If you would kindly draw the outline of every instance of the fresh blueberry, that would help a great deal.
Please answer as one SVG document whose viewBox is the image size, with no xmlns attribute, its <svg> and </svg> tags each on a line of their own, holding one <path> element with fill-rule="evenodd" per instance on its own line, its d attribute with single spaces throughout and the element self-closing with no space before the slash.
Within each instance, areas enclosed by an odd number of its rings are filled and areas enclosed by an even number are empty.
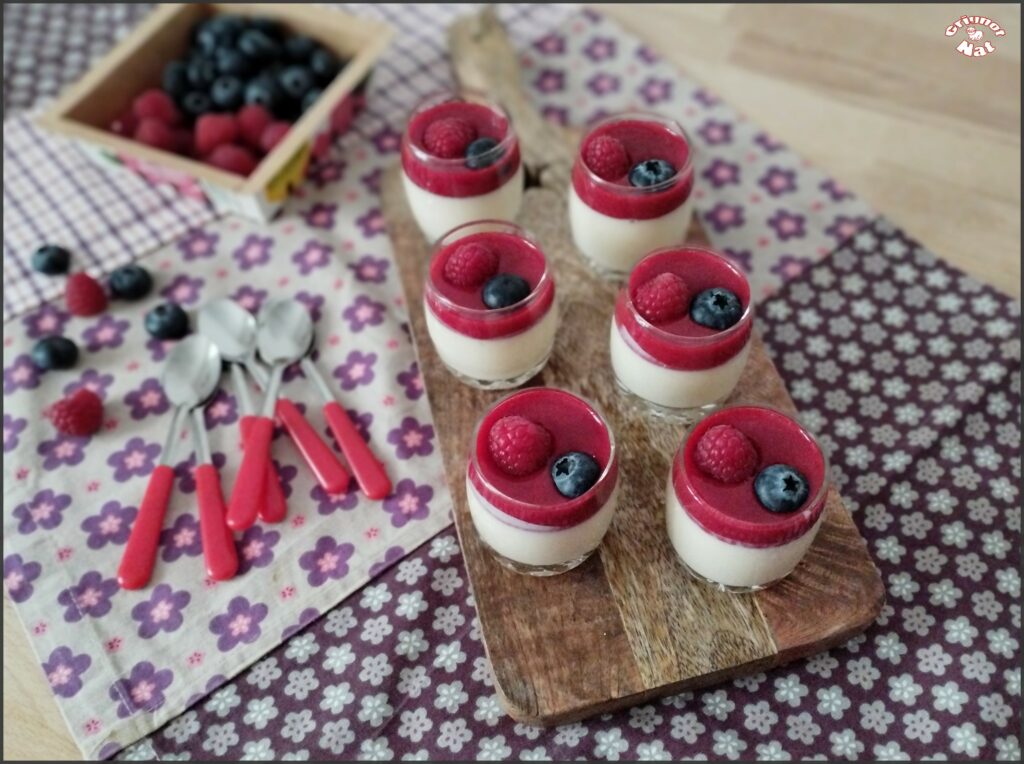
<svg viewBox="0 0 1024 764">
<path fill-rule="evenodd" d="M 71 256 L 70 252 L 62 246 L 46 244 L 41 246 L 33 253 L 31 261 L 34 270 L 49 275 L 56 275 L 65 273 L 69 270 Z"/>
<path fill-rule="evenodd" d="M 210 91 L 210 98 L 214 107 L 219 110 L 233 112 L 237 111 L 242 105 L 244 100 L 245 86 L 239 77 L 229 75 L 221 75 L 213 84 Z"/>
<path fill-rule="evenodd" d="M 141 299 L 149 293 L 152 287 L 152 277 L 146 269 L 137 265 L 131 264 L 116 268 L 112 273 L 109 280 L 110 292 L 116 297 L 132 301 Z"/>
<path fill-rule="evenodd" d="M 482 290 L 481 297 L 485 305 L 490 309 L 500 309 L 516 304 L 530 295 L 531 288 L 528 282 L 520 276 L 513 274 L 500 273 L 488 279 Z"/>
<path fill-rule="evenodd" d="M 630 184 L 635 187 L 650 187 L 671 179 L 676 173 L 676 169 L 667 161 L 659 159 L 649 159 L 637 163 L 631 170 L 628 177 Z"/>
<path fill-rule="evenodd" d="M 164 67 L 162 75 L 161 83 L 163 90 L 176 99 L 183 97 L 190 89 L 190 81 L 188 75 L 188 68 L 186 62 L 179 60 L 175 60 L 170 62 Z"/>
<path fill-rule="evenodd" d="M 193 120 L 204 114 L 209 113 L 212 109 L 212 101 L 210 97 L 206 92 L 198 91 L 193 91 L 186 94 L 182 100 L 180 105 L 182 110 L 189 118 Z"/>
<path fill-rule="evenodd" d="M 262 30 L 255 28 L 250 28 L 241 34 L 237 42 L 237 49 L 255 62 L 268 62 L 278 59 L 281 54 L 281 47 L 275 39 Z"/>
<path fill-rule="evenodd" d="M 791 512 L 801 507 L 809 496 L 809 484 L 805 476 L 793 467 L 783 464 L 773 464 L 760 471 L 754 480 L 754 490 L 759 503 L 768 511 L 779 513 Z"/>
<path fill-rule="evenodd" d="M 189 319 L 187 314 L 178 304 L 169 302 L 160 305 L 154 308 L 147 313 L 144 320 L 146 330 L 154 337 L 162 340 L 179 339 L 189 333 Z"/>
<path fill-rule="evenodd" d="M 217 66 L 213 58 L 202 56 L 195 56 L 189 60 L 186 66 L 186 74 L 192 90 L 199 91 L 207 91 L 218 75 L 218 71 Z"/>
<path fill-rule="evenodd" d="M 278 82 L 285 93 L 292 98 L 300 101 L 315 85 L 313 74 L 306 67 L 298 65 L 291 65 L 282 70 L 278 76 Z"/>
<path fill-rule="evenodd" d="M 284 35 L 284 29 L 278 21 L 267 17 L 254 17 L 249 20 L 249 25 L 254 29 L 258 30 L 274 40 L 280 40 Z"/>
<path fill-rule="evenodd" d="M 494 150 L 498 143 L 495 139 L 487 137 L 482 137 L 476 139 L 470 143 L 466 149 L 466 166 L 472 169 L 481 169 L 492 165 L 502 156 L 503 152 Z"/>
<path fill-rule="evenodd" d="M 273 77 L 265 74 L 251 80 L 246 87 L 244 98 L 246 104 L 259 104 L 276 116 L 280 116 L 285 100 L 285 95 Z"/>
<path fill-rule="evenodd" d="M 556 488 L 560 494 L 567 498 L 572 499 L 579 497 L 592 487 L 600 477 L 601 467 L 595 459 L 587 454 L 575 450 L 562 455 L 555 460 L 551 467 L 551 475 Z"/>
<path fill-rule="evenodd" d="M 312 39 L 306 36 L 298 35 L 288 37 L 284 42 L 284 46 L 286 57 L 294 63 L 304 63 L 308 62 L 312 55 L 320 46 Z"/>
<path fill-rule="evenodd" d="M 324 48 L 320 47 L 311 54 L 309 61 L 309 67 L 311 71 L 321 85 L 326 85 L 335 77 L 341 68 L 341 63 L 335 54 Z"/>
<path fill-rule="evenodd" d="M 303 96 L 301 103 L 301 108 L 303 113 L 314 105 L 323 93 L 322 89 L 318 88 L 312 88 L 306 92 L 305 96 Z"/>
<path fill-rule="evenodd" d="M 738 297 L 730 290 L 719 287 L 714 287 L 703 291 L 696 295 L 690 306 L 690 316 L 695 323 L 712 329 L 723 330 L 732 326 L 739 321 L 743 313 L 743 307 Z"/>
<path fill-rule="evenodd" d="M 214 55 L 217 71 L 223 75 L 233 75 L 239 77 L 245 78 L 253 73 L 253 63 L 250 59 L 235 48 L 221 48 L 216 51 Z"/>
<path fill-rule="evenodd" d="M 244 31 L 246 23 L 241 17 L 229 15 L 219 15 L 200 23 L 196 28 L 194 39 L 196 46 L 204 52 L 212 54 L 218 49 L 233 45 L 240 34 Z"/>
<path fill-rule="evenodd" d="M 38 368 L 44 371 L 55 369 L 68 369 L 74 366 L 77 361 L 79 353 L 77 346 L 72 340 L 59 336 L 48 336 L 37 341 L 31 352 L 31 356 L 34 363 Z"/>
</svg>

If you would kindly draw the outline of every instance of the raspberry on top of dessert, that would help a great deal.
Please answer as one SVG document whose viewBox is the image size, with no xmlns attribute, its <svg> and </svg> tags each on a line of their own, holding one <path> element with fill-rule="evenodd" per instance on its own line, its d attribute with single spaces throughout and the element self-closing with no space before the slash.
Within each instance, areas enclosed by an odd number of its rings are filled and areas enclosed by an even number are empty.
<svg viewBox="0 0 1024 764">
<path fill-rule="evenodd" d="M 628 113 L 611 117 L 600 123 L 585 137 L 573 168 L 572 179 L 575 191 L 588 206 L 610 217 L 641 220 L 661 217 L 675 209 L 689 198 L 694 181 L 691 144 L 682 128 L 674 121 L 654 114 Z"/>
<path fill-rule="evenodd" d="M 513 394 L 496 404 L 477 424 L 469 467 L 469 480 L 480 496 L 501 512 L 529 524 L 557 528 L 573 527 L 596 514 L 612 496 L 618 475 L 618 467 L 614 439 L 605 421 L 589 403 L 567 391 L 550 388 L 531 388 Z"/>
<path fill-rule="evenodd" d="M 430 309 L 444 324 L 465 335 L 480 339 L 490 339 L 512 335 L 532 327 L 554 304 L 555 286 L 547 267 L 546 258 L 540 247 L 513 225 L 499 221 L 477 221 L 455 229 L 439 243 L 430 263 L 425 300 Z"/>
<path fill-rule="evenodd" d="M 509 117 L 498 105 L 473 95 L 441 94 L 427 101 L 412 114 L 402 139 L 401 152 L 402 165 L 408 177 L 417 185 L 435 194 L 450 197 L 465 197 L 481 195 L 497 189 L 514 175 L 521 162 L 518 141 Z"/>
<path fill-rule="evenodd" d="M 778 546 L 801 536 L 815 524 L 821 515 L 828 486 L 826 457 L 814 438 L 794 420 L 779 411 L 763 406 L 732 406 L 707 416 L 695 426 L 673 462 L 672 481 L 677 497 L 685 509 L 704 530 L 727 541 L 755 547 Z"/>
<path fill-rule="evenodd" d="M 676 369 L 706 369 L 724 363 L 742 350 L 751 335 L 753 315 L 749 282 L 739 268 L 723 257 L 709 250 L 683 246 L 663 249 L 650 254 L 635 266 L 625 287 L 621 290 L 616 302 L 615 320 L 638 348 L 646 353 L 656 363 Z"/>
</svg>

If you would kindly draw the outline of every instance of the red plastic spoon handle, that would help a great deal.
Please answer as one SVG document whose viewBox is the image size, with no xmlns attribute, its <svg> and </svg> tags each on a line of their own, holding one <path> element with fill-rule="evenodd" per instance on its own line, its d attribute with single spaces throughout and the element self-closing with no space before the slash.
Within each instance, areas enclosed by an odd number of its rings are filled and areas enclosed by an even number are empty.
<svg viewBox="0 0 1024 764">
<path fill-rule="evenodd" d="M 338 402 L 333 401 L 325 404 L 323 411 L 332 432 L 337 440 L 356 479 L 366 496 L 375 500 L 383 498 L 391 493 L 392 485 L 383 466 L 376 458 L 352 423 L 347 413 Z"/>
<path fill-rule="evenodd" d="M 265 476 L 266 481 L 263 506 L 258 507 L 259 518 L 265 522 L 272 523 L 281 522 L 287 515 L 287 503 L 280 481 L 280 477 L 271 459 L 268 464 Z M 248 440 L 251 430 L 254 416 L 248 415 L 241 418 L 239 425 L 243 449 Z"/>
<path fill-rule="evenodd" d="M 174 471 L 169 465 L 159 464 L 151 473 L 144 496 L 134 523 L 118 569 L 118 581 L 121 588 L 128 590 L 142 589 L 148 583 L 155 563 L 160 534 L 174 481 Z"/>
<path fill-rule="evenodd" d="M 243 531 L 254 525 L 258 510 L 263 504 L 265 495 L 266 475 L 270 461 L 270 443 L 273 432 L 273 422 L 270 418 L 253 416 L 251 423 L 242 461 L 233 487 L 227 514 L 227 524 L 233 531 Z"/>
<path fill-rule="evenodd" d="M 213 464 L 201 464 L 195 468 L 194 474 L 196 483 L 199 508 L 201 537 L 207 573 L 211 579 L 221 581 L 233 578 L 238 568 L 238 558 L 233 536 L 225 521 L 225 507 L 218 474 Z"/>
<path fill-rule="evenodd" d="M 286 398 L 280 398 L 276 405 L 276 413 L 324 491 L 331 495 L 343 493 L 348 489 L 350 476 L 338 459 L 334 452 L 309 423 L 292 401 Z"/>
</svg>

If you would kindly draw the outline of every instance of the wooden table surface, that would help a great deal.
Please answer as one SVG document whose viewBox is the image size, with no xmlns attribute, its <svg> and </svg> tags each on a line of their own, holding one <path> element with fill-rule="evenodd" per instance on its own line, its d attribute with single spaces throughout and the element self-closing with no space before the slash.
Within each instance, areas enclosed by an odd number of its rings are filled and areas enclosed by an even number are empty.
<svg viewBox="0 0 1024 764">
<path fill-rule="evenodd" d="M 740 6 L 727 4 L 690 6 L 606 5 L 600 8 L 760 124 L 842 182 L 939 255 L 982 280 L 1020 297 L 1020 7 L 982 4 L 968 10 L 995 18 L 1008 32 L 995 54 L 975 62 L 955 53 L 943 30 L 963 9 L 958 6 L 916 5 Z M 68 734 L 11 605 L 4 599 L 4 759 L 77 759 L 81 755 Z"/>
</svg>

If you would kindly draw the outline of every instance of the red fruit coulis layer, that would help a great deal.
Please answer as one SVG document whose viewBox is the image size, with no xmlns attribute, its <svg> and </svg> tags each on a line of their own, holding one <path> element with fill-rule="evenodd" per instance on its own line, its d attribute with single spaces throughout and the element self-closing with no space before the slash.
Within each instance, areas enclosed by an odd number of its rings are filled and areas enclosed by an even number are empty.
<svg viewBox="0 0 1024 764">
<path fill-rule="evenodd" d="M 632 345 L 657 364 L 679 370 L 701 370 L 715 367 L 729 360 L 742 350 L 750 337 L 752 326 L 750 283 L 738 268 L 723 257 L 708 250 L 689 247 L 679 247 L 659 251 L 644 258 L 632 270 L 627 284 L 619 293 L 615 309 L 615 319 L 618 330 L 627 334 Z M 633 300 L 640 286 L 664 272 L 671 272 L 680 276 L 686 283 L 687 309 L 682 316 L 669 322 L 653 325 L 636 312 Z M 724 330 L 717 330 L 695 323 L 689 315 L 689 303 L 700 292 L 713 287 L 723 287 L 735 293 L 744 308 L 744 315 L 736 325 Z"/>
<path fill-rule="evenodd" d="M 547 273 L 546 258 L 537 246 L 523 237 L 510 233 L 488 231 L 466 235 L 444 246 L 434 255 L 430 263 L 428 288 L 425 292 L 425 299 L 429 308 L 440 321 L 461 334 L 480 339 L 491 339 L 510 336 L 526 330 L 536 324 L 551 308 L 554 302 L 555 288 L 553 281 Z M 444 278 L 444 265 L 455 250 L 469 243 L 478 243 L 498 254 L 498 273 L 515 274 L 525 279 L 531 287 L 531 294 L 521 302 L 506 308 L 488 309 L 481 298 L 483 284 L 473 287 L 458 287 Z"/>
<path fill-rule="evenodd" d="M 441 103 L 413 115 L 402 140 L 401 155 L 402 165 L 407 176 L 419 186 L 432 193 L 449 197 L 470 197 L 488 193 L 500 187 L 516 173 L 521 161 L 518 142 L 514 136 L 507 142 L 511 127 L 506 116 L 483 104 L 454 100 Z M 443 159 L 431 156 L 424 146 L 423 137 L 428 126 L 435 121 L 452 117 L 461 119 L 475 126 L 478 138 L 487 137 L 507 144 L 501 157 L 488 167 L 473 169 L 467 167 L 463 158 Z"/>
<path fill-rule="evenodd" d="M 672 480 L 677 499 L 696 522 L 708 532 L 727 541 L 753 547 L 779 546 L 800 537 L 812 527 L 823 511 L 826 492 L 821 490 L 826 478 L 825 458 L 814 439 L 796 422 L 778 411 L 758 406 L 736 406 L 723 409 L 704 418 L 693 429 L 673 461 Z M 696 447 L 701 437 L 709 428 L 721 424 L 728 424 L 742 431 L 754 444 L 760 456 L 755 476 L 736 484 L 726 484 L 706 475 L 697 465 L 695 458 Z M 761 469 L 777 463 L 787 464 L 799 470 L 809 481 L 809 498 L 803 507 L 791 513 L 774 513 L 764 509 L 754 493 L 754 478 Z"/>
<path fill-rule="evenodd" d="M 610 498 L 617 482 L 618 466 L 608 429 L 599 415 L 587 402 L 567 391 L 549 388 L 530 388 L 507 397 L 485 414 L 478 427 L 473 459 L 469 462 L 468 477 L 478 493 L 495 508 L 523 522 L 554 528 L 565 528 L 575 526 L 596 514 Z M 487 435 L 492 425 L 501 418 L 513 414 L 528 418 L 544 426 L 552 434 L 553 446 L 552 454 L 544 468 L 530 475 L 519 477 L 508 475 L 495 463 L 489 452 Z M 567 499 L 558 492 L 550 475 L 551 464 L 567 451 L 579 451 L 591 455 L 602 468 L 602 477 L 586 493 L 574 499 Z"/>
<path fill-rule="evenodd" d="M 579 197 L 590 207 L 607 216 L 624 219 L 650 219 L 662 217 L 676 209 L 688 199 L 692 191 L 695 171 L 689 161 L 691 150 L 685 138 L 665 124 L 641 119 L 625 119 L 600 124 L 585 138 L 574 164 L 572 178 L 574 188 Z M 629 168 L 642 161 L 656 159 L 668 161 L 678 173 L 669 181 L 655 188 L 647 189 L 631 186 L 627 173 L 613 180 L 602 180 L 588 169 L 582 159 L 588 143 L 602 135 L 609 135 L 622 142 L 629 157 Z"/>
</svg>

